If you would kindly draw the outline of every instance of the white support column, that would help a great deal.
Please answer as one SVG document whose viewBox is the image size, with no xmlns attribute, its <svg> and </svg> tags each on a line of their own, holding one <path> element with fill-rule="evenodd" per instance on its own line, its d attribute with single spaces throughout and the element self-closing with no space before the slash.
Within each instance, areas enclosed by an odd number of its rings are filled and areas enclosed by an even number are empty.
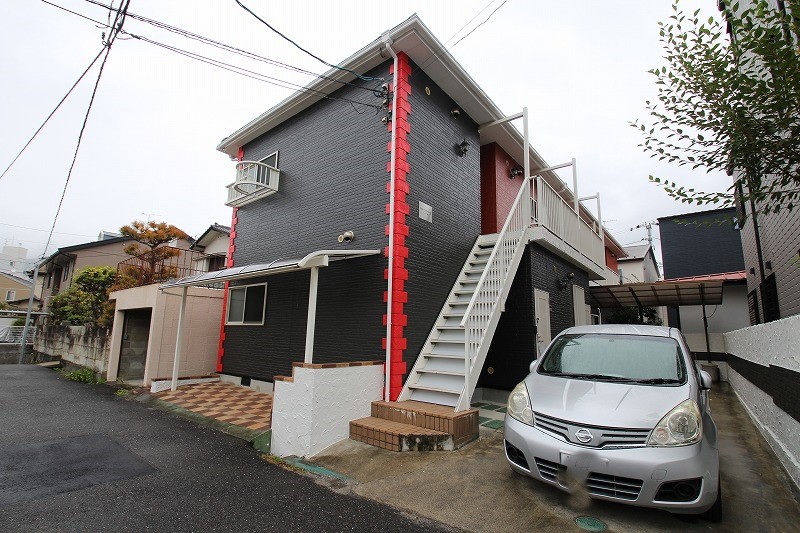
<svg viewBox="0 0 800 533">
<path fill-rule="evenodd" d="M 525 183 L 528 184 L 530 177 L 530 146 L 528 120 L 528 108 L 524 107 L 522 112 L 523 124 L 524 146 L 524 153 L 523 157 L 524 161 L 524 171 Z M 530 225 L 531 213 L 531 202 L 529 197 L 525 203 L 527 207 L 524 212 L 528 212 L 526 223 L 526 227 Z M 537 200 L 537 210 L 539 205 Z"/>
<path fill-rule="evenodd" d="M 182 335 L 182 331 L 184 319 L 188 287 L 184 286 L 182 289 L 177 331 L 177 335 L 175 352 L 173 366 L 171 389 L 173 391 L 177 390 L 177 385 L 179 374 L 179 369 Z"/>
<path fill-rule="evenodd" d="M 578 185 L 576 164 L 576 160 L 574 157 L 572 160 L 573 188 L 574 204 L 575 211 L 579 214 L 579 206 Z"/>
<path fill-rule="evenodd" d="M 318 283 L 318 277 L 319 267 L 316 266 L 311 268 L 310 279 L 309 298 L 308 302 L 307 321 L 305 352 L 304 362 L 310 365 L 313 361 L 313 352 L 315 328 L 316 310 Z"/>
</svg>

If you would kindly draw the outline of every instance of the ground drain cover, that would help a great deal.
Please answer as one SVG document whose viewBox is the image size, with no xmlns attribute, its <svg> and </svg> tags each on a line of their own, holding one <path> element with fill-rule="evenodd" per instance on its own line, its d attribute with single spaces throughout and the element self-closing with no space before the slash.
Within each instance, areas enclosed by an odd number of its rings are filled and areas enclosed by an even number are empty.
<svg viewBox="0 0 800 533">
<path fill-rule="evenodd" d="M 87 435 L 46 442 L 0 447 L 0 508 L 19 502 L 35 500 L 53 495 L 148 474 L 157 470 L 110 438 L 103 435 Z"/>
<path fill-rule="evenodd" d="M 597 532 L 601 532 L 606 531 L 607 525 L 602 521 L 596 518 L 588 516 L 583 516 L 576 518 L 575 523 L 581 528 L 588 531 Z"/>
</svg>

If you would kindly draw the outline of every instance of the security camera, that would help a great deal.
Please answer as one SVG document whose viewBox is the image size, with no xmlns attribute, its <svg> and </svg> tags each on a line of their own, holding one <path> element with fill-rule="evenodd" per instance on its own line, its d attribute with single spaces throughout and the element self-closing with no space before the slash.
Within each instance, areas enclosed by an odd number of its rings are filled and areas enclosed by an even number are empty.
<svg viewBox="0 0 800 533">
<path fill-rule="evenodd" d="M 566 278 L 570 280 L 574 278 L 575 277 L 574 273 L 571 272 L 566 275 Z"/>
<path fill-rule="evenodd" d="M 458 119 L 461 113 L 460 109 L 456 108 L 455 108 L 451 110 L 451 114 L 453 118 Z"/>
</svg>

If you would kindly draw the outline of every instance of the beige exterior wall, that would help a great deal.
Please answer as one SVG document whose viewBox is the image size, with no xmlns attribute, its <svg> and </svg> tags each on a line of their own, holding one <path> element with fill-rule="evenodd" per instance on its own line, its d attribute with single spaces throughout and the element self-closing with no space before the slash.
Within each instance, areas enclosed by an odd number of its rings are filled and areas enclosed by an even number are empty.
<svg viewBox="0 0 800 533">
<path fill-rule="evenodd" d="M 0 274 L 0 302 L 5 302 L 7 291 L 15 291 L 14 300 L 26 299 L 30 297 L 30 288 L 22 283 L 15 280 L 4 275 Z"/>
<path fill-rule="evenodd" d="M 156 379 L 171 378 L 172 374 L 182 289 L 167 289 L 162 291 L 156 284 L 111 293 L 111 299 L 116 300 L 116 307 L 107 379 L 116 380 L 118 370 L 125 310 L 151 308 L 152 314 L 144 381 L 145 387 Z M 216 372 L 218 343 L 223 291 L 211 289 L 188 288 L 178 377 L 202 376 Z"/>
</svg>

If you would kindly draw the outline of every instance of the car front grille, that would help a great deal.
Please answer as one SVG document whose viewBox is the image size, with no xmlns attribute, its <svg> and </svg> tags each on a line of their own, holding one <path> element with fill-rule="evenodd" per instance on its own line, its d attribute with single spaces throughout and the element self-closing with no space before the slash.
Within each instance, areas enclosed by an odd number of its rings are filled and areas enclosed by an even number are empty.
<svg viewBox="0 0 800 533">
<path fill-rule="evenodd" d="M 538 470 L 542 478 L 557 484 L 558 480 L 557 480 L 559 472 L 567 468 L 557 463 L 545 460 L 535 456 L 535 462 Z"/>
<path fill-rule="evenodd" d="M 581 446 L 600 448 L 631 447 L 645 446 L 651 429 L 641 429 L 619 428 L 585 425 L 548 416 L 535 411 L 534 416 L 534 426 L 555 436 L 567 442 Z M 593 437 L 591 441 L 585 443 L 578 440 L 575 436 L 576 432 L 581 429 L 586 429 L 590 431 Z"/>
<path fill-rule="evenodd" d="M 592 495 L 603 496 L 632 501 L 637 500 L 643 484 L 643 480 L 622 477 L 592 472 L 586 480 L 588 492 Z"/>
</svg>

